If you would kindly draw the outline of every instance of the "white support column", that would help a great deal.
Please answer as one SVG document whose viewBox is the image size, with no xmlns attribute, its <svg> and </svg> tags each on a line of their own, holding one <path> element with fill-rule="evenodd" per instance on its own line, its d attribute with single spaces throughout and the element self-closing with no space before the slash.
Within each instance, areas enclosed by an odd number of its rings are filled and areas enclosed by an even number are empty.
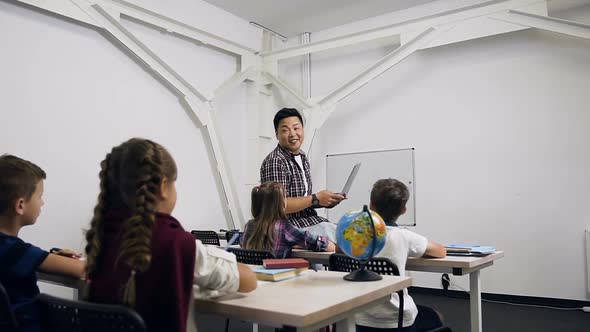
<svg viewBox="0 0 590 332">
<path fill-rule="evenodd" d="M 207 118 L 205 127 L 212 154 L 210 157 L 214 163 L 215 168 L 219 182 L 219 189 L 221 196 L 225 199 L 222 203 L 222 207 L 225 209 L 227 226 L 231 229 L 242 228 L 245 223 L 238 197 L 236 192 L 234 183 L 221 140 L 218 135 L 218 128 L 214 110 L 209 103 L 194 103 L 190 98 L 185 98 L 186 103 L 196 116 L 197 113 L 206 114 Z"/>
<path fill-rule="evenodd" d="M 429 28 L 417 36 L 407 43 L 401 46 L 378 61 L 374 64 L 355 76 L 355 77 L 335 90 L 318 102 L 323 107 L 336 104 L 363 86 L 401 61 L 418 49 L 422 47 L 432 40 L 446 29 L 441 29 Z M 320 126 L 324 123 L 317 124 Z"/>
<path fill-rule="evenodd" d="M 508 12 L 490 15 L 489 18 L 496 20 L 544 30 L 582 38 L 586 39 L 590 39 L 590 25 L 551 17 L 527 13 L 514 10 L 509 10 Z"/>
<path fill-rule="evenodd" d="M 481 289 L 480 274 L 480 270 L 476 270 L 469 274 L 470 284 L 470 318 L 471 332 L 482 332 L 482 327 Z"/>
<path fill-rule="evenodd" d="M 311 96 L 311 54 L 307 54 L 302 56 L 301 63 L 301 73 L 302 89 L 303 97 L 308 100 Z M 301 45 L 308 44 L 311 42 L 311 32 L 305 32 L 301 34 Z"/>
</svg>

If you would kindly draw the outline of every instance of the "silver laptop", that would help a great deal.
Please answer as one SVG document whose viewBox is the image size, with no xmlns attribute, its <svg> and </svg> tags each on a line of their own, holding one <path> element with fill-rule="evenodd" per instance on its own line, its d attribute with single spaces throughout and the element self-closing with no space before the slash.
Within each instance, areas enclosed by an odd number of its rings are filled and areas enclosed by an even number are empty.
<svg viewBox="0 0 590 332">
<path fill-rule="evenodd" d="M 342 195 L 347 196 L 349 191 L 356 176 L 360 168 L 361 164 L 362 163 L 359 163 L 355 164 L 341 192 Z"/>
</svg>

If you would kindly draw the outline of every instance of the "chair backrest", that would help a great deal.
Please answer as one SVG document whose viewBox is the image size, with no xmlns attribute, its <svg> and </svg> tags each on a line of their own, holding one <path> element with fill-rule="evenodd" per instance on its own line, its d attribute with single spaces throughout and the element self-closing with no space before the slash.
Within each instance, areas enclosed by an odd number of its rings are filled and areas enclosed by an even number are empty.
<svg viewBox="0 0 590 332">
<path fill-rule="evenodd" d="M 213 231 L 192 230 L 191 233 L 195 238 L 196 239 L 200 240 L 203 244 L 210 245 L 215 245 L 219 246 L 220 244 L 219 236 L 218 236 L 217 232 Z"/>
<path fill-rule="evenodd" d="M 358 261 L 343 254 L 335 253 L 330 255 L 329 262 L 329 270 L 334 271 L 346 272 L 350 272 L 359 269 L 360 265 Z M 381 257 L 375 257 L 367 262 L 366 267 L 368 270 L 373 271 L 379 274 L 384 275 L 392 275 L 399 276 L 399 269 L 392 261 L 387 258 Z"/>
<path fill-rule="evenodd" d="M 18 328 L 18 324 L 14 313 L 10 305 L 10 299 L 5 289 L 0 282 L 0 331 L 14 331 Z"/>
<path fill-rule="evenodd" d="M 147 330 L 144 322 L 140 315 L 130 308 L 120 305 L 110 305 L 79 301 L 75 301 L 56 297 L 45 294 L 39 294 L 38 299 L 39 306 L 41 313 L 41 320 L 43 331 L 84 332 L 119 332 L 127 331 L 142 332 Z"/>
<path fill-rule="evenodd" d="M 239 248 L 233 248 L 229 247 L 228 251 L 236 255 L 237 261 L 241 263 L 253 265 L 263 265 L 263 259 L 275 258 L 271 252 L 262 250 L 255 250 Z"/>
<path fill-rule="evenodd" d="M 229 242 L 231 238 L 232 238 L 234 234 L 238 233 L 239 235 L 238 237 L 233 244 L 239 244 L 242 236 L 243 234 L 243 232 L 239 231 L 228 231 L 225 233 L 226 241 L 228 241 Z"/>
<path fill-rule="evenodd" d="M 329 256 L 329 270 L 332 271 L 349 272 L 360 269 L 361 265 L 358 261 L 343 254 L 335 253 Z M 390 275 L 399 276 L 399 269 L 392 261 L 387 258 L 381 257 L 374 257 L 366 263 L 366 269 L 382 275 Z M 402 289 L 397 293 L 399 298 L 398 321 L 398 328 L 401 332 L 403 326 L 404 294 Z"/>
</svg>

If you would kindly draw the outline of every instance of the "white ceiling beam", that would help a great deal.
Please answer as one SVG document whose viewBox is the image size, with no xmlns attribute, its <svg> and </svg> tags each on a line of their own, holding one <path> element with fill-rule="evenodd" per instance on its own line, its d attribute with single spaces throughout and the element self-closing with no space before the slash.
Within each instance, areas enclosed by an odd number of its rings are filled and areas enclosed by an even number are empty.
<svg viewBox="0 0 590 332">
<path fill-rule="evenodd" d="M 180 92 L 183 95 L 202 102 L 208 102 L 213 98 L 212 94 L 207 92 L 200 92 L 195 88 L 150 49 L 124 27 L 121 23 L 99 4 L 90 4 L 86 1 L 82 0 L 70 0 L 77 5 L 108 32 L 141 60 L 145 63 L 148 68 L 152 70 Z M 205 126 L 208 120 L 206 116 L 201 116 L 200 120 Z"/>
<path fill-rule="evenodd" d="M 214 97 L 212 98 L 216 99 L 222 96 L 233 89 L 244 81 L 251 78 L 256 72 L 257 67 L 252 66 L 241 72 L 237 72 L 228 79 L 221 84 L 213 93 Z"/>
<path fill-rule="evenodd" d="M 91 18 L 83 11 L 69 0 L 54 0 L 50 1 L 44 0 L 16 0 L 19 2 L 23 3 L 66 17 L 88 24 L 98 26 L 96 22 Z"/>
<path fill-rule="evenodd" d="M 212 46 L 237 55 L 244 56 L 253 54 L 257 51 L 248 47 L 203 30 L 154 12 L 123 0 L 99 0 L 97 2 L 113 8 L 122 14 L 128 16 L 164 29 L 169 32 L 171 32 L 196 40 L 204 44 Z"/>
<path fill-rule="evenodd" d="M 304 108 L 311 108 L 315 106 L 315 104 L 310 103 L 310 101 L 305 98 L 300 94 L 293 89 L 290 85 L 278 78 L 271 74 L 267 72 L 263 72 L 263 76 L 269 80 L 273 84 L 290 95 L 295 98 L 298 103 Z"/>
<path fill-rule="evenodd" d="M 417 50 L 425 46 L 441 34 L 449 29 L 447 27 L 442 29 L 428 28 L 406 43 L 402 45 L 381 59 L 358 74 L 349 81 L 339 87 L 319 101 L 319 106 L 324 107 L 336 104 L 369 82 L 394 66 L 413 53 Z M 321 126 L 325 120 L 324 118 L 318 125 Z"/>
<path fill-rule="evenodd" d="M 382 27 L 367 30 L 332 38 L 286 48 L 274 51 L 260 53 L 264 62 L 271 62 L 302 55 L 331 49 L 397 35 L 415 30 L 423 30 L 433 26 L 438 26 L 477 17 L 484 16 L 500 12 L 541 2 L 546 2 L 546 0 L 492 0 L 465 7 L 405 21 Z"/>
<path fill-rule="evenodd" d="M 535 28 L 586 39 L 590 39 L 590 25 L 580 23 L 546 16 L 532 14 L 513 10 L 509 10 L 508 12 L 490 15 L 489 18 L 500 21 L 511 23 L 528 27 Z"/>
</svg>

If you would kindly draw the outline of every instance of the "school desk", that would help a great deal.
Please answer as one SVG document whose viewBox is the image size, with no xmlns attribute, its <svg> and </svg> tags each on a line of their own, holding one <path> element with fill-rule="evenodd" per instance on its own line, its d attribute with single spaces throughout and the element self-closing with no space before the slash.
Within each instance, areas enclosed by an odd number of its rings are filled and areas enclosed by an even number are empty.
<svg viewBox="0 0 590 332">
<path fill-rule="evenodd" d="M 352 282 L 343 280 L 344 272 L 318 271 L 309 270 L 306 274 L 298 277 L 278 282 L 259 282 L 257 289 L 249 293 L 238 293 L 224 296 L 214 299 L 195 299 L 195 310 L 201 313 L 214 314 L 233 319 L 237 319 L 270 326 L 279 327 L 287 326 L 295 327 L 297 331 L 312 331 L 336 322 L 339 331 L 350 332 L 355 331 L 355 314 L 389 300 L 392 293 L 411 286 L 411 277 L 405 277 L 383 276 L 383 280 L 371 282 Z M 45 273 L 38 273 L 39 281 L 73 288 L 77 299 L 83 285 L 83 280 L 69 277 L 63 277 Z"/>
<path fill-rule="evenodd" d="M 470 319 L 472 332 L 482 332 L 481 297 L 481 285 L 480 270 L 493 265 L 494 261 L 503 257 L 504 251 L 497 251 L 489 255 L 481 257 L 449 256 L 437 259 L 429 258 L 409 258 L 406 265 L 406 270 L 443 273 L 451 273 L 454 275 L 469 275 L 470 289 Z M 323 252 L 314 252 L 298 249 L 293 249 L 292 257 L 304 258 L 315 264 L 329 265 L 329 256 L 333 253 Z"/>
</svg>

